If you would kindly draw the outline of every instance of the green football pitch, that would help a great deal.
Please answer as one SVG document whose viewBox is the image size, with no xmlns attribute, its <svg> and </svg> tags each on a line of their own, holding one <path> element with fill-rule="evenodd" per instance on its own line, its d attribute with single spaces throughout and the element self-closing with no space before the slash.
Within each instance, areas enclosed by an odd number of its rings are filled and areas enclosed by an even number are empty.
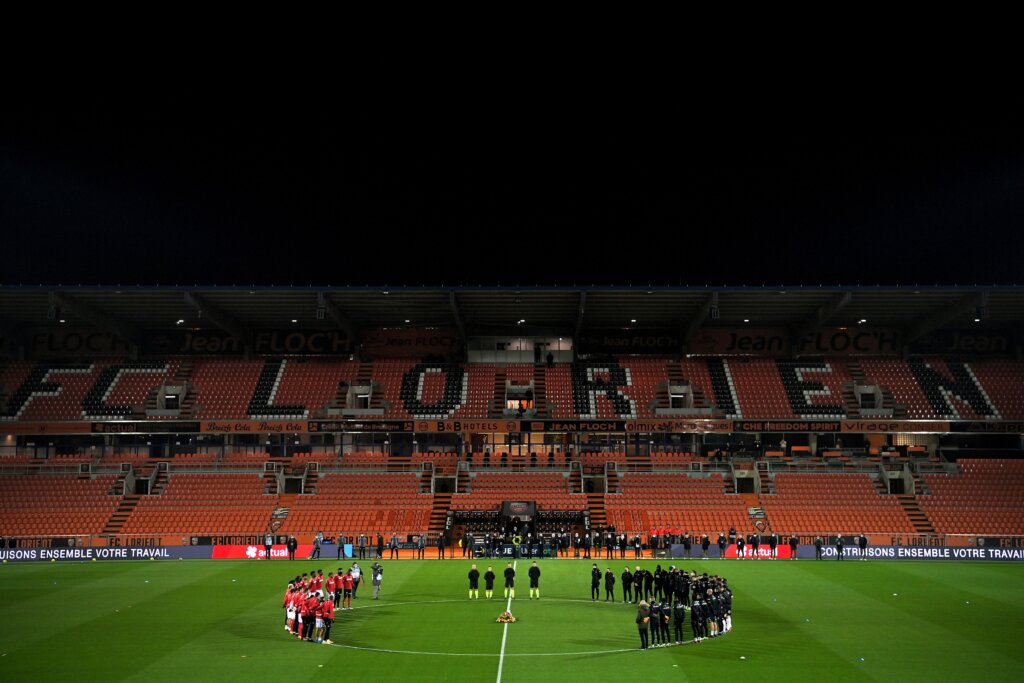
<svg viewBox="0 0 1024 683">
<path fill-rule="evenodd" d="M 338 561 L 209 561 L 7 564 L 0 566 L 0 681 L 290 681 L 577 681 L 950 680 L 966 681 L 1019 680 L 1024 662 L 1024 565 L 990 563 L 814 561 L 678 561 L 684 568 L 726 576 L 734 592 L 734 631 L 704 643 L 639 651 L 632 605 L 591 601 L 588 560 L 542 560 L 541 600 L 528 600 L 525 560 L 518 561 L 518 592 L 511 609 L 519 621 L 506 627 L 494 622 L 506 606 L 499 587 L 493 600 L 466 600 L 468 560 L 420 561 L 386 561 L 381 600 L 372 600 L 372 587 L 363 586 L 352 610 L 338 613 L 331 646 L 301 642 L 284 632 L 281 600 L 287 579 L 309 569 L 337 570 Z M 598 562 L 620 574 L 626 561 Z"/>
</svg>

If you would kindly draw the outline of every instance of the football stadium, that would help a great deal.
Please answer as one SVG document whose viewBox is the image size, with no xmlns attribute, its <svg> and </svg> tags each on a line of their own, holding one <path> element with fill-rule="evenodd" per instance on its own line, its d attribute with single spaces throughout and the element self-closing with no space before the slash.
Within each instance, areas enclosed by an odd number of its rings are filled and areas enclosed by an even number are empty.
<svg viewBox="0 0 1024 683">
<path fill-rule="evenodd" d="M 1017 680 L 1024 658 L 1019 646 L 1024 589 L 1024 288 L 1013 286 L 660 286 L 316 287 L 40 286 L 0 286 L 0 680 L 518 681 L 525 680 Z"/>
</svg>

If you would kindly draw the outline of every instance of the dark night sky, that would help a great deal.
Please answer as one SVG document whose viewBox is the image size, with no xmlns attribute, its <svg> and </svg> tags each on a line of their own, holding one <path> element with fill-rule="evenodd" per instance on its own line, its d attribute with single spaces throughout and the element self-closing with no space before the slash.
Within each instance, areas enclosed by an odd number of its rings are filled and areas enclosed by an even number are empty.
<svg viewBox="0 0 1024 683">
<path fill-rule="evenodd" d="M 4 239 L 3 283 L 124 284 L 798 284 L 979 283 L 1024 284 L 1019 264 L 1024 248 L 1024 130 L 1014 105 L 970 112 L 929 103 L 787 100 L 784 105 L 735 97 L 696 99 L 501 97 L 307 99 L 298 94 L 233 96 L 177 91 L 145 96 L 88 92 L 15 98 L 0 117 L 0 210 Z"/>
</svg>

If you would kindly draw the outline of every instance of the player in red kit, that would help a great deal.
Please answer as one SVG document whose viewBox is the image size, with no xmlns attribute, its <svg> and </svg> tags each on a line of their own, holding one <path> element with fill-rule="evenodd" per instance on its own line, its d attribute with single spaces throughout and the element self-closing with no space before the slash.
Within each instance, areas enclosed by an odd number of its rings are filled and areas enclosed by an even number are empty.
<svg viewBox="0 0 1024 683">
<path fill-rule="evenodd" d="M 351 609 L 351 605 L 353 588 L 355 582 L 351 572 L 347 572 L 342 578 L 343 597 L 342 604 L 342 609 Z"/>
<path fill-rule="evenodd" d="M 315 593 L 321 592 L 322 588 L 323 581 L 322 570 L 318 573 L 314 572 L 311 576 L 310 583 L 310 590 Z"/>
<path fill-rule="evenodd" d="M 327 601 L 321 601 L 318 597 L 317 603 L 314 609 L 315 625 L 313 638 L 313 642 L 322 644 L 325 627 L 324 616 L 324 605 Z"/>
<path fill-rule="evenodd" d="M 315 612 L 319 603 L 319 597 L 314 593 L 311 592 L 305 603 L 306 611 L 304 618 L 303 631 L 302 636 L 304 640 L 312 641 L 315 628 L 316 618 Z"/>
<path fill-rule="evenodd" d="M 324 599 L 333 602 L 335 596 L 336 584 L 336 579 L 334 576 L 333 572 L 329 572 L 328 576 L 325 582 L 325 590 Z"/>
<path fill-rule="evenodd" d="M 323 602 L 323 619 L 324 623 L 323 644 L 334 644 L 330 639 L 330 634 L 332 625 L 334 620 L 335 610 L 334 604 L 329 598 Z"/>
<path fill-rule="evenodd" d="M 293 584 L 289 583 L 283 597 L 283 608 L 286 612 L 285 629 L 290 631 L 290 620 L 294 617 L 290 615 L 291 609 L 291 600 L 293 589 Z"/>
</svg>

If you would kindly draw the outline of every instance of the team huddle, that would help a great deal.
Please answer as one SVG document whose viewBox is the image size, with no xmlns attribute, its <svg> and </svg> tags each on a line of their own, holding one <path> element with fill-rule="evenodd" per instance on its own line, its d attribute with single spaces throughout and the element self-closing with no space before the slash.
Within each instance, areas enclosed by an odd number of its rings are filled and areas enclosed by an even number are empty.
<svg viewBox="0 0 1024 683">
<path fill-rule="evenodd" d="M 304 641 L 330 645 L 334 643 L 330 638 L 331 628 L 334 622 L 336 610 L 350 610 L 352 599 L 357 597 L 358 588 L 363 582 L 362 570 L 356 562 L 348 570 L 338 569 L 337 574 L 330 571 L 325 579 L 322 569 L 297 576 L 287 584 L 282 605 L 286 613 L 285 630 Z M 371 569 L 371 580 L 375 590 L 374 598 L 378 600 L 384 567 L 375 562 Z"/>
<path fill-rule="evenodd" d="M 627 567 L 623 574 L 624 591 L 627 597 L 623 602 L 629 602 L 626 576 L 630 575 L 634 600 L 637 605 L 636 623 L 638 628 L 642 649 L 684 644 L 686 613 L 690 614 L 691 635 L 694 643 L 719 636 L 732 629 L 732 593 L 726 579 L 715 575 L 688 573 L 679 568 L 672 567 L 663 572 L 659 564 L 654 573 L 639 567 L 631 573 Z"/>
</svg>

